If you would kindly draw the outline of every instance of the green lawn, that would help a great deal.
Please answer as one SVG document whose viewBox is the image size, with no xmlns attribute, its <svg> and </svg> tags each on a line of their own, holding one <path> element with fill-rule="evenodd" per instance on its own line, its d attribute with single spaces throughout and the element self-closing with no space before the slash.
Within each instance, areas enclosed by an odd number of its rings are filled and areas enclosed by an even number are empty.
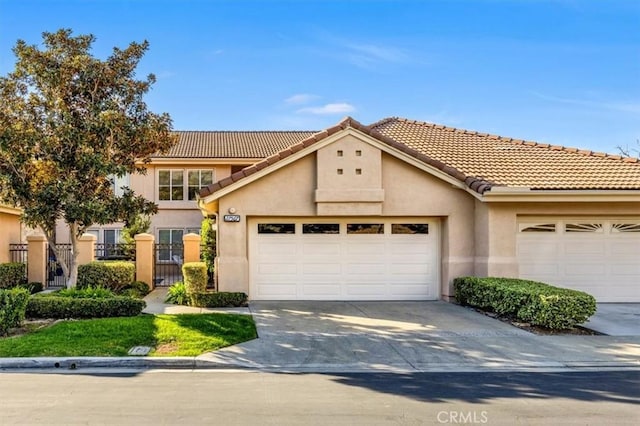
<svg viewBox="0 0 640 426">
<path fill-rule="evenodd" d="M 109 318 L 65 321 L 25 335 L 0 339 L 0 357 L 71 356 L 126 356 L 129 349 L 135 346 L 150 346 L 154 348 L 149 356 L 195 356 L 202 353 L 256 338 L 255 325 L 250 315 L 226 314 L 206 314 L 158 315 L 141 315 L 134 317 Z"/>
</svg>

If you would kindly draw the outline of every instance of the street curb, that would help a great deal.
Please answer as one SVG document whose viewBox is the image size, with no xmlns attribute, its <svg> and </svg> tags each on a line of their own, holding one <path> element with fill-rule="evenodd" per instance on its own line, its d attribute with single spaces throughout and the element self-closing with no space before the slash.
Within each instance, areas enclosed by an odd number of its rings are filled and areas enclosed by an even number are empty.
<svg viewBox="0 0 640 426">
<path fill-rule="evenodd" d="M 25 358 L 0 358 L 0 370 L 74 370 L 104 368 L 115 369 L 221 369 L 238 369 L 250 371 L 293 372 L 372 372 L 409 373 L 413 372 L 500 371 L 585 370 L 601 369 L 605 370 L 623 369 L 640 370 L 640 362 L 581 361 L 577 362 L 545 362 L 501 363 L 497 362 L 453 364 L 449 363 L 438 364 L 404 365 L 370 364 L 328 364 L 286 365 L 265 365 L 242 362 L 233 363 L 207 359 L 207 354 L 195 357 L 89 357 L 47 357 Z"/>
</svg>

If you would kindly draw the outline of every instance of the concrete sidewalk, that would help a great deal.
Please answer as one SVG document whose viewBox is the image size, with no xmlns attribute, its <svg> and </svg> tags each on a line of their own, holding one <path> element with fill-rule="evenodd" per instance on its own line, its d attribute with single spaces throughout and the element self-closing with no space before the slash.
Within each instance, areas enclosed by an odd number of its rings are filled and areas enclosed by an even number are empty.
<svg viewBox="0 0 640 426">
<path fill-rule="evenodd" d="M 281 371 L 328 372 L 384 371 L 406 372 L 439 371 L 531 370 L 538 371 L 577 369 L 640 369 L 640 336 L 588 336 L 568 335 L 548 336 L 534 335 L 466 308 L 443 302 L 252 302 L 250 308 L 213 310 L 165 305 L 157 292 L 149 297 L 148 312 L 161 313 L 233 312 L 253 314 L 260 338 L 195 357 L 166 358 L 154 357 L 1 358 L 0 368 L 84 369 L 93 368 L 130 368 L 134 369 L 157 368 L 221 368 L 230 369 L 243 368 Z"/>
</svg>

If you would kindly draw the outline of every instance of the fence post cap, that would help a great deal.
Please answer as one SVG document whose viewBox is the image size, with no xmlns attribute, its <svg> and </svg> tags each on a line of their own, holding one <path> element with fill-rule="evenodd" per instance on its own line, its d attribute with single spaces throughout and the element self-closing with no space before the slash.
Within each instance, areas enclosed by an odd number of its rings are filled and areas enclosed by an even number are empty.
<svg viewBox="0 0 640 426">
<path fill-rule="evenodd" d="M 156 238 L 151 234 L 145 233 L 140 233 L 142 234 L 137 234 L 134 236 L 134 240 L 137 241 L 152 241 Z"/>
<path fill-rule="evenodd" d="M 85 233 L 77 239 L 80 241 L 96 241 L 97 239 L 97 237 L 93 234 L 87 233 Z"/>
<path fill-rule="evenodd" d="M 200 235 L 194 233 L 190 233 L 183 236 L 183 242 L 190 241 L 200 241 L 201 238 Z"/>
<path fill-rule="evenodd" d="M 27 236 L 27 241 L 45 241 L 47 240 L 45 235 L 41 233 L 34 233 Z"/>
</svg>

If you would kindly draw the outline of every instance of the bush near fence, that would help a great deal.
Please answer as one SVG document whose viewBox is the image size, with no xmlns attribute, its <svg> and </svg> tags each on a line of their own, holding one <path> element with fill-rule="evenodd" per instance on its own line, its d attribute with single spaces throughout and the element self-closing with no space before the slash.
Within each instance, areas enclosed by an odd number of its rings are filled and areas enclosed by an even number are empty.
<svg viewBox="0 0 640 426">
<path fill-rule="evenodd" d="M 17 262 L 1 263 L 0 266 L 0 289 L 6 289 L 15 287 L 25 283 L 26 281 L 26 264 Z"/>
<path fill-rule="evenodd" d="M 53 293 L 33 296 L 29 299 L 26 308 L 26 318 L 35 318 L 73 319 L 92 318 L 102 318 L 111 317 L 134 316 L 139 315 L 146 306 L 146 303 L 142 300 L 124 296 L 100 297 L 88 298 L 80 297 L 70 294 L 66 296 Z"/>
<path fill-rule="evenodd" d="M 26 306 L 30 296 L 28 290 L 21 288 L 15 288 L 11 289 L 0 289 L 0 335 L 5 335 L 8 333 L 9 329 L 20 326 L 25 317 Z"/>
<path fill-rule="evenodd" d="M 519 279 L 490 277 L 486 278 L 472 277 L 461 277 L 454 280 L 455 297 L 459 303 L 476 307 L 499 314 L 513 317 L 520 321 L 552 329 L 568 329 L 585 322 L 596 310 L 596 302 L 594 297 L 584 292 L 580 291 L 556 287 L 543 283 Z"/>
<path fill-rule="evenodd" d="M 134 282 L 135 276 L 135 264 L 127 261 L 94 261 L 87 264 L 79 266 L 77 288 L 96 287 L 104 287 L 112 290 L 115 292 L 119 292 Z"/>
</svg>

